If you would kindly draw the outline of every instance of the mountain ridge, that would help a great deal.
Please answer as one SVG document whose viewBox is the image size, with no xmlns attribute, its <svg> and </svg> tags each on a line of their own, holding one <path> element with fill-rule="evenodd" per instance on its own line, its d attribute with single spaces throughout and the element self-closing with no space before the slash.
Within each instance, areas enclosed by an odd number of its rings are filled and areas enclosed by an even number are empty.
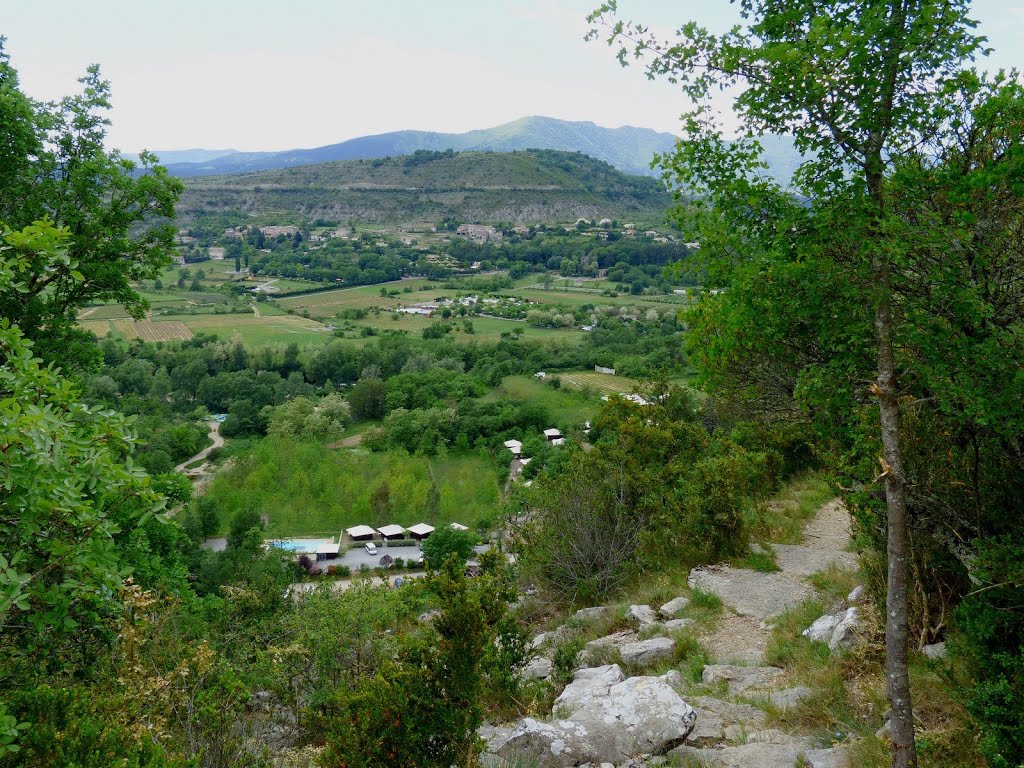
<svg viewBox="0 0 1024 768">
<path fill-rule="evenodd" d="M 184 216 L 230 210 L 288 218 L 292 216 L 378 222 L 439 221 L 449 216 L 465 221 L 530 223 L 600 217 L 628 217 L 649 221 L 662 219 L 673 198 L 658 179 L 626 174 L 606 163 L 579 152 L 527 149 L 506 153 L 490 152 L 418 151 L 411 155 L 310 164 L 250 173 L 188 178 L 179 209 Z"/>
<path fill-rule="evenodd" d="M 528 116 L 495 127 L 459 133 L 407 130 L 357 137 L 341 142 L 317 147 L 265 152 L 245 152 L 214 150 L 165 150 L 156 153 L 172 175 L 187 177 L 252 172 L 334 161 L 368 159 L 411 154 L 418 150 L 490 151 L 501 152 L 530 149 L 549 149 L 581 152 L 634 175 L 655 175 L 649 166 L 655 154 L 671 149 L 676 139 L 675 135 L 634 126 L 607 128 L 588 121 L 569 121 L 540 116 Z M 191 154 L 196 160 L 182 161 Z"/>
</svg>

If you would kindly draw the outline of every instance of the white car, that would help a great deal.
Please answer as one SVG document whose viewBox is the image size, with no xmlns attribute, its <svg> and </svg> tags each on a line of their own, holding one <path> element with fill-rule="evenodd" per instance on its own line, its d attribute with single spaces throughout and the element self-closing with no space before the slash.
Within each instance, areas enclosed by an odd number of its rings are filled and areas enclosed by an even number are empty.
<svg viewBox="0 0 1024 768">
<path fill-rule="evenodd" d="M 372 542 L 367 542 L 365 545 L 366 552 L 370 555 L 377 555 L 378 551 L 376 545 Z"/>
</svg>

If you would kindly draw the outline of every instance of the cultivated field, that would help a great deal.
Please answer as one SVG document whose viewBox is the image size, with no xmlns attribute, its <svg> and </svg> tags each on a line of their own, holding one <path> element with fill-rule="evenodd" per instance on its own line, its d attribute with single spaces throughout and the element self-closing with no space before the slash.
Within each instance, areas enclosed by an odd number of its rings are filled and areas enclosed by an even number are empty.
<svg viewBox="0 0 1024 768">
<path fill-rule="evenodd" d="M 145 341 L 154 341 L 185 340 L 193 338 L 193 333 L 180 321 L 162 321 L 156 322 L 148 320 L 135 321 L 127 318 L 116 318 L 114 319 L 89 319 L 79 322 L 80 326 L 101 338 L 106 337 L 108 333 L 120 338 L 130 339 L 139 338 Z"/>
<path fill-rule="evenodd" d="M 586 389 L 603 394 L 632 393 L 638 384 L 637 380 L 626 377 L 589 371 L 571 371 L 569 372 L 560 372 L 553 374 L 561 378 L 562 386 L 568 386 L 578 389 Z"/>
<path fill-rule="evenodd" d="M 319 322 L 295 316 L 287 315 L 265 316 L 257 317 L 253 314 L 235 314 L 207 315 L 182 315 L 177 317 L 194 333 L 203 332 L 213 334 L 225 339 L 230 339 L 238 335 L 247 346 L 258 346 L 264 344 L 297 342 L 300 346 L 318 345 L 329 342 L 334 336 Z"/>
</svg>

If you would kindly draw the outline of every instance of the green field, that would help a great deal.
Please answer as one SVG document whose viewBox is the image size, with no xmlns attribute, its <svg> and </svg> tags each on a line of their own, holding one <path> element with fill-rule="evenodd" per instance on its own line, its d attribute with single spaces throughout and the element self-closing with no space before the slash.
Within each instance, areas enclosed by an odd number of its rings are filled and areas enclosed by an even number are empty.
<svg viewBox="0 0 1024 768">
<path fill-rule="evenodd" d="M 215 314 L 184 315 L 167 315 L 164 319 L 180 320 L 194 333 L 203 332 L 213 334 L 225 339 L 231 339 L 237 334 L 247 346 L 257 346 L 266 344 L 295 342 L 302 346 L 325 344 L 334 338 L 331 332 L 323 329 L 323 325 L 319 322 L 291 315 L 280 315 L 257 317 L 253 314 Z"/>
<path fill-rule="evenodd" d="M 213 480 L 207 492 L 221 513 L 221 529 L 225 532 L 234 513 L 249 508 L 267 517 L 269 536 L 336 535 L 344 528 L 362 523 L 376 527 L 394 522 L 407 527 L 421 521 L 435 526 L 456 521 L 474 528 L 478 521 L 494 517 L 500 501 L 498 475 L 491 458 L 474 453 L 453 453 L 440 457 L 410 456 L 403 452 L 371 453 L 362 449 L 332 450 L 315 443 L 295 443 L 265 439 L 256 444 L 251 452 Z M 372 494 L 384 483 L 388 489 L 386 509 L 374 510 L 369 502 Z M 428 513 L 432 482 L 436 482 L 441 502 L 435 515 Z"/>
<path fill-rule="evenodd" d="M 654 296 L 635 296 L 627 294 L 620 294 L 616 297 L 603 296 L 599 291 L 587 292 L 537 288 L 515 288 L 510 293 L 521 298 L 540 304 L 555 305 L 559 304 L 580 306 L 584 304 L 603 305 L 622 305 L 652 307 L 660 310 L 684 305 L 680 297 L 664 295 Z"/>
<path fill-rule="evenodd" d="M 573 328 L 557 328 L 553 329 L 532 327 L 520 321 L 486 317 L 467 317 L 474 329 L 474 334 L 468 334 L 463 331 L 463 323 L 461 319 L 451 321 L 455 330 L 450 337 L 462 342 L 485 341 L 497 341 L 503 333 L 521 329 L 524 337 L 531 338 L 567 341 L 573 343 L 579 343 L 583 337 L 583 332 Z M 396 319 L 391 312 L 383 312 L 378 316 L 371 315 L 354 323 L 359 326 L 369 326 L 380 331 L 393 330 L 403 330 L 413 335 L 420 335 L 424 329 L 439 321 L 434 319 L 417 315 L 399 314 Z"/>
<path fill-rule="evenodd" d="M 586 421 L 592 419 L 601 403 L 598 395 L 565 389 L 557 389 L 532 376 L 510 376 L 505 378 L 497 389 L 487 395 L 485 399 L 498 400 L 510 397 L 525 400 L 539 404 L 548 409 L 555 424 L 562 429 L 577 425 L 581 425 Z"/>
<path fill-rule="evenodd" d="M 445 292 L 440 288 L 423 291 L 427 285 L 436 285 L 436 281 L 431 281 L 424 279 L 410 279 L 372 285 L 354 287 L 290 297 L 282 297 L 278 304 L 287 309 L 305 309 L 312 316 L 322 318 L 335 317 L 347 308 L 367 309 L 378 307 L 389 309 L 410 304 L 429 300 Z M 396 297 L 383 297 L 380 292 L 382 288 L 391 291 L 404 291 Z M 406 288 L 411 289 L 412 293 L 403 293 Z"/>
</svg>

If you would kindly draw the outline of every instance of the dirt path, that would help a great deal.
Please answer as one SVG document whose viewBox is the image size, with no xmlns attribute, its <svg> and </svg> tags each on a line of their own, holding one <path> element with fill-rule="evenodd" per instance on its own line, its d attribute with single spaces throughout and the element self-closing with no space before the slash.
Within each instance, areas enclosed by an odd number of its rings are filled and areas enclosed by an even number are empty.
<svg viewBox="0 0 1024 768">
<path fill-rule="evenodd" d="M 326 448 L 335 450 L 343 448 L 351 448 L 358 447 L 362 442 L 364 436 L 363 432 L 358 434 L 353 435 L 338 441 L 333 442 L 325 446 Z"/>
<path fill-rule="evenodd" d="M 715 630 L 702 639 L 716 663 L 761 664 L 770 634 L 771 619 L 813 595 L 813 590 L 805 578 L 834 564 L 842 568 L 856 568 L 856 555 L 847 551 L 850 540 L 850 515 L 840 500 L 834 500 L 824 504 L 804 528 L 804 543 L 797 545 L 767 545 L 774 549 L 780 572 L 766 573 L 724 565 L 703 566 L 692 571 L 689 578 L 690 585 L 715 594 L 721 599 L 726 609 Z"/>
<path fill-rule="evenodd" d="M 200 475 L 204 473 L 206 466 L 205 460 L 210 453 L 215 449 L 224 445 L 224 440 L 219 433 L 220 423 L 212 419 L 209 423 L 209 438 L 213 441 L 211 445 L 175 467 L 173 471 L 186 474 L 191 477 Z M 186 470 L 187 465 L 197 461 L 202 461 L 203 463 L 194 468 Z"/>
</svg>

